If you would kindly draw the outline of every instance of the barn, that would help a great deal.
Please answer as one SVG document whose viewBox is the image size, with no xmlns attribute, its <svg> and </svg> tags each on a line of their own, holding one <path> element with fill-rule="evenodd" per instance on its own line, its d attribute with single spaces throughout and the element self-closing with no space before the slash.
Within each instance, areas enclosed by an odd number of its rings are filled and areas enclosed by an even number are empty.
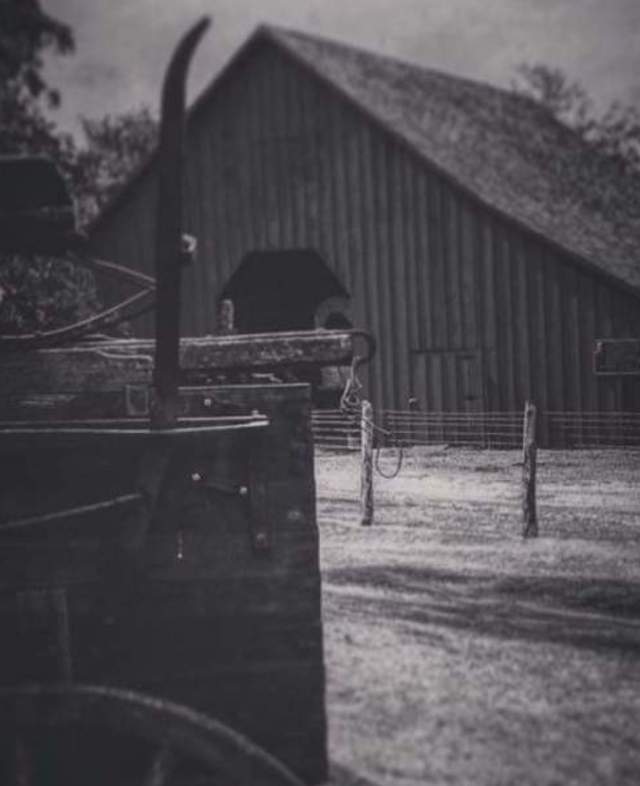
<svg viewBox="0 0 640 786">
<path fill-rule="evenodd" d="M 306 34 L 265 26 L 257 30 L 195 103 L 189 113 L 185 226 L 199 241 L 198 262 L 185 273 L 183 333 L 196 335 L 214 332 L 219 299 L 234 299 L 238 329 L 249 332 L 352 325 L 369 329 L 378 339 L 378 353 L 363 382 L 375 406 L 402 411 L 413 398 L 424 412 L 515 412 L 530 398 L 545 412 L 639 412 L 639 377 L 599 377 L 593 374 L 593 346 L 595 338 L 640 336 L 640 217 L 638 184 L 592 156 L 582 141 L 530 100 L 492 86 L 433 71 Z M 157 172 L 151 158 L 91 227 L 95 253 L 152 272 Z"/>
</svg>

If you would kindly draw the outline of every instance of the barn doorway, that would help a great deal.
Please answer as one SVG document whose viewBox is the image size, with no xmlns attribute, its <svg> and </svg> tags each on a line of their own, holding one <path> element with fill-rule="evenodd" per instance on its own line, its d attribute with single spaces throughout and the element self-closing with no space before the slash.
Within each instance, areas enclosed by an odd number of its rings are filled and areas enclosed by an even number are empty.
<svg viewBox="0 0 640 786">
<path fill-rule="evenodd" d="M 310 250 L 283 250 L 275 251 L 250 252 L 243 260 L 224 288 L 221 298 L 233 300 L 235 325 L 239 333 L 253 333 L 310 330 L 318 328 L 335 329 L 348 329 L 352 326 L 348 315 L 350 299 L 346 290 L 317 252 Z M 321 369 L 309 369 L 298 372 L 297 379 L 311 384 L 314 407 L 336 408 L 344 385 L 345 368 L 332 367 Z"/>
<path fill-rule="evenodd" d="M 245 257 L 224 288 L 221 298 L 233 300 L 236 329 L 242 333 L 307 330 L 316 328 L 316 313 L 321 303 L 335 297 L 348 298 L 348 293 L 317 252 L 310 250 L 253 251 Z"/>
</svg>

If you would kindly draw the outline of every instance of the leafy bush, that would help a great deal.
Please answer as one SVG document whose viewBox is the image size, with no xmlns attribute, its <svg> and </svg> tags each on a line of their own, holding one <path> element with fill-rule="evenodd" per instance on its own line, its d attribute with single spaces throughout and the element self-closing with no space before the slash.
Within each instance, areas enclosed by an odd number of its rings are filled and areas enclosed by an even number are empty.
<svg viewBox="0 0 640 786">
<path fill-rule="evenodd" d="M 22 334 L 42 331 L 70 324 L 88 317 L 99 309 L 94 276 L 91 271 L 67 260 L 38 256 L 24 257 L 17 255 L 10 255 L 0 259 L 0 334 Z"/>
</svg>

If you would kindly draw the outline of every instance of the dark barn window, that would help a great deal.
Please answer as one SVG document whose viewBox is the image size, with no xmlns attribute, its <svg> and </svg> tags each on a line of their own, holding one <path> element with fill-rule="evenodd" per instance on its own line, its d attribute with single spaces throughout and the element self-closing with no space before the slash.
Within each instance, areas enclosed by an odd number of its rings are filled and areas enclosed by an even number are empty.
<svg viewBox="0 0 640 786">
<path fill-rule="evenodd" d="M 236 329 L 242 333 L 306 330 L 315 328 L 315 314 L 319 304 L 331 297 L 338 296 L 347 297 L 347 292 L 316 251 L 309 250 L 272 251 L 250 252 L 243 260 L 224 288 L 221 298 L 233 300 Z"/>
</svg>

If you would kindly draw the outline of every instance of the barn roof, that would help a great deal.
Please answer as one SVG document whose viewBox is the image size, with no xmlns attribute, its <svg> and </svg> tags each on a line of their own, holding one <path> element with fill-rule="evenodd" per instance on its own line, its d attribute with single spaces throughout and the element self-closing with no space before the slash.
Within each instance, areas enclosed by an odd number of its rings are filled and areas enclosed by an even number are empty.
<svg viewBox="0 0 640 786">
<path fill-rule="evenodd" d="M 458 184 L 485 203 L 635 289 L 640 289 L 640 177 L 625 175 L 616 163 L 596 154 L 574 131 L 557 121 L 531 99 L 489 85 L 446 74 L 317 37 L 272 27 L 263 27 L 261 32 L 313 71 Z"/>
<path fill-rule="evenodd" d="M 617 163 L 596 154 L 581 138 L 529 98 L 482 83 L 438 72 L 323 38 L 271 26 L 261 26 L 199 98 L 191 111 L 194 117 L 213 94 L 220 80 L 232 72 L 235 63 L 259 41 L 269 41 L 335 90 L 451 180 L 490 207 L 634 289 L 640 291 L 640 177 L 622 173 Z M 99 226 L 115 205 L 109 205 L 93 226 Z"/>
</svg>

